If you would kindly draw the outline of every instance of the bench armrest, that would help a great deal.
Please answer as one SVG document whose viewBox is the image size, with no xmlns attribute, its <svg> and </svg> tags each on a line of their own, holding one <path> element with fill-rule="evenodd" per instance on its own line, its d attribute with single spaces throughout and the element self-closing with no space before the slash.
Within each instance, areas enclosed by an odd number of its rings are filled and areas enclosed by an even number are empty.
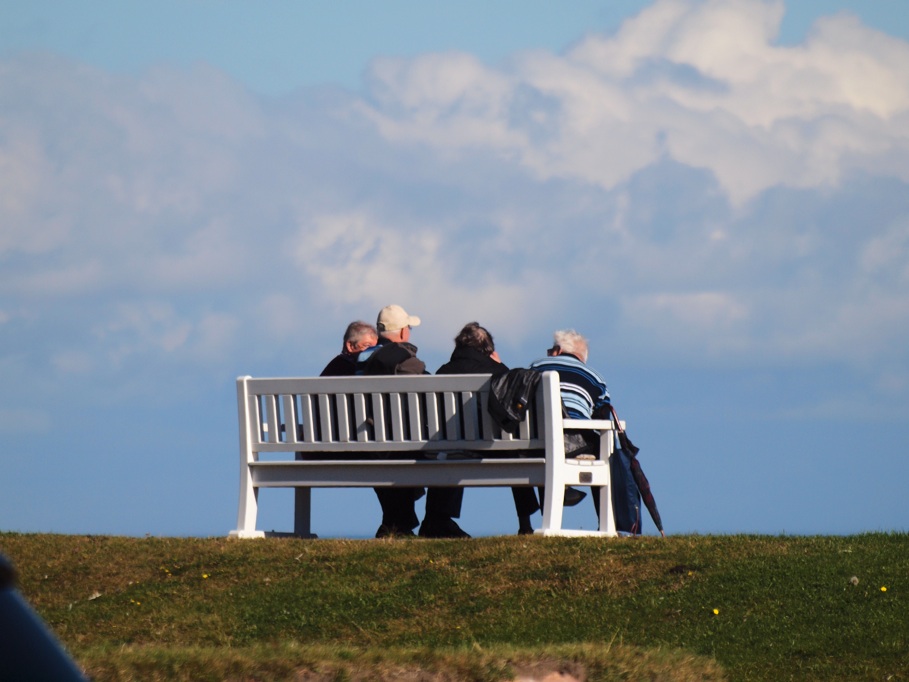
<svg viewBox="0 0 909 682">
<path fill-rule="evenodd" d="M 563 419 L 563 429 L 582 429 L 605 430 L 613 430 L 615 427 L 612 420 L 601 420 L 571 419 Z"/>
</svg>

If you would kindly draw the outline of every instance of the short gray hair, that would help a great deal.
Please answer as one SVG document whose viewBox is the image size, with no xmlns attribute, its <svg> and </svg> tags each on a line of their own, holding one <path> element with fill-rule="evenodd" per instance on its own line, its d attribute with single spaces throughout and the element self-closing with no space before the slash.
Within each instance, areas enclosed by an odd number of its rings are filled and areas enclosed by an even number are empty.
<svg viewBox="0 0 909 682">
<path fill-rule="evenodd" d="M 345 332 L 343 342 L 348 343 L 355 344 L 367 338 L 376 339 L 378 338 L 377 332 L 374 326 L 366 322 L 358 320 L 350 323 Z"/>
<path fill-rule="evenodd" d="M 573 329 L 565 329 L 554 332 L 554 345 L 559 347 L 562 351 L 578 357 L 582 362 L 586 363 L 587 361 L 589 350 L 587 339 L 582 335 Z"/>
</svg>

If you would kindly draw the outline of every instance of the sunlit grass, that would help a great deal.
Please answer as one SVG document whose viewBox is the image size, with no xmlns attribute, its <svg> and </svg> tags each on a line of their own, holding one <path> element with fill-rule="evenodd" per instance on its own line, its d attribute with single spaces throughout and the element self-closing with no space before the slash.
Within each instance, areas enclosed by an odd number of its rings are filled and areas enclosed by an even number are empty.
<svg viewBox="0 0 909 682">
<path fill-rule="evenodd" d="M 21 592 L 96 680 L 157 679 L 294 679 L 295 671 L 309 670 L 330 679 L 375 679 L 406 670 L 433 671 L 450 679 L 506 680 L 524 665 L 556 670 L 580 666 L 588 680 L 647 679 L 909 679 L 909 535 L 875 534 L 840 537 L 692 536 L 616 540 L 509 537 L 453 541 L 233 540 L 0 534 L 0 549 L 19 568 Z"/>
</svg>

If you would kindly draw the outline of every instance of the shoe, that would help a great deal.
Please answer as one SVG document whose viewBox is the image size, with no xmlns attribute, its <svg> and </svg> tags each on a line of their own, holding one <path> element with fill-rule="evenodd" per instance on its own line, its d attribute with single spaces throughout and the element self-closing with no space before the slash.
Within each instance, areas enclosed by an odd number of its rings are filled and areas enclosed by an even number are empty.
<svg viewBox="0 0 909 682">
<path fill-rule="evenodd" d="M 587 493 L 584 491 L 568 486 L 565 490 L 563 502 L 563 506 L 570 507 L 574 506 L 579 503 L 586 497 Z"/>
<path fill-rule="evenodd" d="M 425 519 L 421 525 L 419 531 L 419 536 L 425 538 L 470 538 L 471 536 L 460 528 L 453 519 L 444 518 L 442 519 Z"/>
<path fill-rule="evenodd" d="M 535 530 L 531 527 L 526 528 L 522 527 L 518 529 L 518 531 L 517 535 L 521 536 L 522 535 L 533 535 Z"/>
<path fill-rule="evenodd" d="M 396 526 L 388 524 L 381 524 L 379 527 L 375 535 L 376 538 L 396 537 L 416 537 L 413 531 L 409 529 L 402 529 Z"/>
</svg>

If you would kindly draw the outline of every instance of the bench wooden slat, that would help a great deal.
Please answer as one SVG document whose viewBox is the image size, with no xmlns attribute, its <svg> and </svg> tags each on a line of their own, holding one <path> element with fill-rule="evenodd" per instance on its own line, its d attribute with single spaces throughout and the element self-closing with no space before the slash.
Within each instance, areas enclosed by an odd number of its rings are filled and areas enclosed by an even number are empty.
<svg viewBox="0 0 909 682">
<path fill-rule="evenodd" d="M 544 458 L 510 459 L 499 459 L 489 460 L 428 461 L 424 460 L 355 460 L 341 463 L 333 461 L 259 462 L 252 467 L 252 477 L 256 487 L 374 487 L 427 486 L 444 487 L 465 486 L 488 487 L 511 486 L 539 486 L 544 484 Z"/>
<path fill-rule="evenodd" d="M 429 393 L 425 395 L 426 407 L 425 419 L 427 427 L 427 431 L 426 436 L 428 441 L 435 441 L 443 439 L 439 418 L 439 405 L 437 393 Z"/>
<path fill-rule="evenodd" d="M 375 393 L 371 393 L 373 429 L 373 437 L 375 441 L 381 442 L 386 440 L 386 424 L 385 413 L 383 405 L 382 395 Z"/>
<path fill-rule="evenodd" d="M 401 441 L 405 440 L 404 433 L 404 420 L 401 399 L 401 395 L 397 393 L 388 394 L 387 401 L 390 413 L 391 429 L 391 437 L 392 441 Z"/>
<path fill-rule="evenodd" d="M 462 438 L 462 434 L 459 421 L 456 417 L 456 413 L 457 407 L 455 394 L 451 392 L 445 392 L 443 395 L 444 419 L 443 426 L 446 440 L 458 440 Z"/>
<path fill-rule="evenodd" d="M 286 443 L 294 443 L 298 442 L 298 431 L 297 427 L 298 421 L 296 406 L 295 401 L 295 396 L 290 394 L 284 394 L 282 398 L 285 428 L 284 438 Z"/>
<path fill-rule="evenodd" d="M 303 437 L 303 442 L 307 443 L 311 443 L 315 441 L 315 420 L 312 400 L 312 396 L 308 395 L 300 395 L 301 405 L 300 424 Z"/>
<path fill-rule="evenodd" d="M 265 405 L 267 432 L 267 437 L 269 442 L 279 442 L 281 437 L 280 430 L 280 419 L 277 407 L 277 395 L 267 395 L 263 397 Z"/>
<path fill-rule="evenodd" d="M 353 400 L 355 416 L 355 422 L 357 426 L 356 435 L 357 442 L 364 442 L 368 440 L 370 436 L 367 420 L 367 412 L 365 396 L 361 393 L 358 393 L 353 396 Z"/>
<path fill-rule="evenodd" d="M 423 433 L 423 411 L 420 404 L 421 394 L 407 393 L 407 413 L 409 424 L 409 440 L 421 440 L 424 438 Z"/>
<path fill-rule="evenodd" d="M 350 425 L 347 396 L 338 394 L 335 397 L 335 404 L 337 424 L 337 439 L 339 442 L 346 443 L 350 442 Z"/>
<path fill-rule="evenodd" d="M 356 452 L 417 452 L 422 451 L 430 453 L 463 450 L 481 452 L 491 451 L 540 450 L 544 448 L 544 442 L 537 440 L 509 440 L 499 439 L 490 441 L 446 440 L 440 441 L 377 441 L 357 443 L 357 451 L 351 451 L 351 443 L 329 442 L 293 444 L 294 450 L 305 453 L 319 453 L 353 452 L 352 456 L 356 457 Z M 257 447 L 258 453 L 288 453 L 287 443 L 260 443 Z"/>
</svg>

